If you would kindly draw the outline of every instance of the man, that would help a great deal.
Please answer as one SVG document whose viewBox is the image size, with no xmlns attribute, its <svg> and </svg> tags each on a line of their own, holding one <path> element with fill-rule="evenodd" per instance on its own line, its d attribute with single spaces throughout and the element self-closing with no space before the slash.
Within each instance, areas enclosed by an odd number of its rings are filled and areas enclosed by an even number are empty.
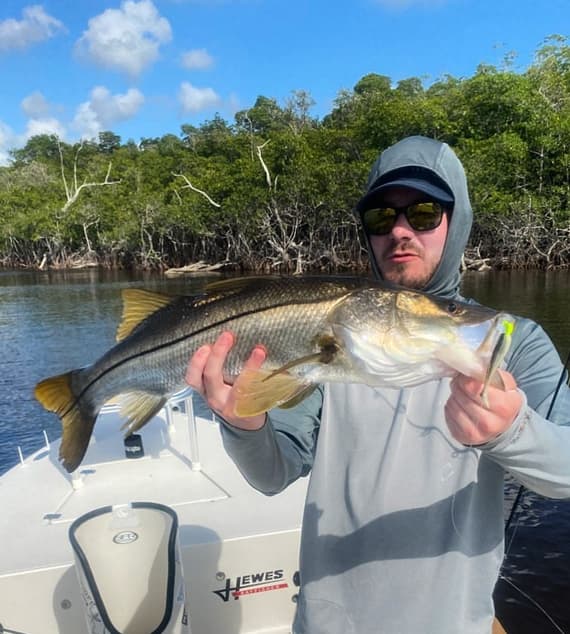
<svg viewBox="0 0 570 634">
<path fill-rule="evenodd" d="M 301 588 L 294 628 L 295 634 L 490 634 L 493 620 L 492 594 L 503 556 L 503 476 L 507 470 L 526 486 L 548 497 L 570 497 L 570 408 L 570 392 L 565 386 L 559 394 L 549 423 L 545 417 L 563 367 L 553 345 L 538 325 L 529 320 L 518 319 L 503 375 L 504 389 L 489 389 L 487 407 L 480 401 L 481 384 L 466 377 L 431 381 L 414 388 L 382 389 L 352 384 L 326 385 L 292 410 L 274 410 L 267 414 L 241 420 L 233 414 L 234 392 L 222 379 L 222 367 L 234 337 L 227 332 L 214 343 L 197 351 L 188 367 L 187 380 L 226 422 L 221 429 L 227 450 L 251 485 L 268 494 L 277 493 L 298 477 L 311 472 L 301 540 Z M 383 152 L 372 169 L 366 194 L 357 205 L 376 277 L 448 298 L 459 297 L 460 261 L 471 228 L 472 214 L 463 167 L 448 145 L 423 137 L 408 137 Z M 255 347 L 246 365 L 255 368 L 263 363 L 265 351 Z"/>
</svg>

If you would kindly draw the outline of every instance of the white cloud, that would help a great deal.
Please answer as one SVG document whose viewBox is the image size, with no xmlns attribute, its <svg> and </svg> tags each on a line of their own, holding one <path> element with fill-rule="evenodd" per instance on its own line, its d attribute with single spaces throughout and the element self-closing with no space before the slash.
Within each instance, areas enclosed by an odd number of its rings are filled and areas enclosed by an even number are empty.
<svg viewBox="0 0 570 634">
<path fill-rule="evenodd" d="M 8 165 L 10 158 L 9 151 L 17 145 L 17 139 L 11 128 L 0 120 L 0 165 Z"/>
<path fill-rule="evenodd" d="M 18 20 L 11 18 L 4 20 L 0 22 L 0 50 L 24 49 L 34 44 L 48 39 L 65 30 L 63 23 L 47 14 L 41 5 L 33 5 L 24 8 L 22 11 L 22 19 Z"/>
<path fill-rule="evenodd" d="M 66 131 L 64 126 L 58 119 L 51 117 L 32 117 L 27 122 L 25 130 L 22 134 L 17 134 L 7 125 L 0 121 L 0 165 L 7 165 L 10 161 L 10 150 L 23 147 L 29 139 L 35 136 L 44 134 L 57 136 L 61 139 L 65 138 Z"/>
<path fill-rule="evenodd" d="M 23 99 L 21 103 L 22 109 L 27 116 L 32 118 L 43 117 L 47 115 L 50 111 L 51 107 L 41 92 L 35 91 Z"/>
<path fill-rule="evenodd" d="M 89 101 L 83 103 L 78 107 L 72 126 L 80 133 L 83 138 L 95 138 L 100 131 L 108 129 L 116 122 L 128 119 L 137 113 L 144 102 L 144 96 L 138 89 L 129 89 L 126 93 L 112 95 L 108 89 L 102 86 L 97 86 L 91 92 Z"/>
<path fill-rule="evenodd" d="M 45 118 L 32 118 L 28 120 L 24 136 L 26 141 L 27 140 L 34 136 L 46 134 L 49 135 L 56 135 L 61 139 L 65 138 L 66 131 L 61 122 L 55 118 L 51 117 L 47 117 Z"/>
<path fill-rule="evenodd" d="M 196 113 L 220 105 L 221 99 L 212 88 L 199 88 L 194 86 L 188 82 L 183 82 L 180 87 L 179 96 L 179 101 L 182 107 L 183 113 Z"/>
<path fill-rule="evenodd" d="M 181 61 L 183 67 L 189 70 L 203 70 L 212 66 L 214 60 L 205 49 L 193 49 L 182 54 Z"/>
<path fill-rule="evenodd" d="M 125 0 L 119 9 L 109 9 L 89 20 L 89 26 L 75 45 L 79 55 L 102 67 L 122 71 L 132 76 L 137 76 L 158 58 L 160 45 L 171 40 L 172 34 L 169 21 L 160 16 L 151 0 Z"/>
</svg>

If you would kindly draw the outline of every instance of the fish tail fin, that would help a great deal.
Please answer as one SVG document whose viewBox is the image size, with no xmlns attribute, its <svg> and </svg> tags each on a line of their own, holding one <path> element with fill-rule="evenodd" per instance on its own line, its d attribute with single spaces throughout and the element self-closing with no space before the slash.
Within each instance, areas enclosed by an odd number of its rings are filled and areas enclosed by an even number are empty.
<svg viewBox="0 0 570 634">
<path fill-rule="evenodd" d="M 55 412 L 61 420 L 62 426 L 62 439 L 59 454 L 59 459 L 66 470 L 71 473 L 78 467 L 86 452 L 98 412 L 87 407 L 73 389 L 72 376 L 78 371 L 72 371 L 67 373 L 48 378 L 38 383 L 35 388 L 34 395 L 46 410 Z"/>
</svg>

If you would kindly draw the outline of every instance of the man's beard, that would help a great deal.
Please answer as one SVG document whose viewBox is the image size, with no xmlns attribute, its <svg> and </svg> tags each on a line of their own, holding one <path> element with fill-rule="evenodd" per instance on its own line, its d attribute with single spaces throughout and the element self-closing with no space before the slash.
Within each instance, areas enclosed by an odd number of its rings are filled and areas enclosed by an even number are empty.
<svg viewBox="0 0 570 634">
<path fill-rule="evenodd" d="M 420 273 L 411 273 L 406 263 L 397 263 L 392 265 L 390 271 L 383 277 L 388 281 L 415 290 L 421 290 L 425 287 L 432 277 L 435 270 L 435 266 L 426 272 Z M 421 247 L 406 240 L 399 242 L 395 241 L 391 243 L 384 253 L 385 261 L 390 256 L 399 252 L 403 252 L 414 253 L 423 259 L 423 252 Z"/>
<path fill-rule="evenodd" d="M 422 290 L 430 280 L 434 271 L 430 271 L 423 275 L 411 275 L 404 263 L 394 265 L 389 273 L 383 277 L 388 281 L 415 290 Z"/>
</svg>

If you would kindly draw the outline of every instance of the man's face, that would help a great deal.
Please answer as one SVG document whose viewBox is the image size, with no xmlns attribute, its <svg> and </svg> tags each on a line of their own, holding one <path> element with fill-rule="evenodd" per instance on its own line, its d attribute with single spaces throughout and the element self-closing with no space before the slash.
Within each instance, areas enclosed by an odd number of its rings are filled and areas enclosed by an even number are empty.
<svg viewBox="0 0 570 634">
<path fill-rule="evenodd" d="M 407 287 L 421 290 L 431 278 L 441 259 L 447 235 L 448 225 L 447 213 L 444 213 L 440 225 L 433 230 L 425 231 L 415 231 L 409 224 L 404 214 L 398 215 L 396 222 L 390 233 L 383 235 L 371 235 L 370 239 L 372 250 L 381 273 L 385 280 Z M 395 187 L 387 190 L 384 194 L 381 201 L 382 206 L 399 208 L 426 200 L 426 195 L 416 190 L 404 187 Z"/>
</svg>

